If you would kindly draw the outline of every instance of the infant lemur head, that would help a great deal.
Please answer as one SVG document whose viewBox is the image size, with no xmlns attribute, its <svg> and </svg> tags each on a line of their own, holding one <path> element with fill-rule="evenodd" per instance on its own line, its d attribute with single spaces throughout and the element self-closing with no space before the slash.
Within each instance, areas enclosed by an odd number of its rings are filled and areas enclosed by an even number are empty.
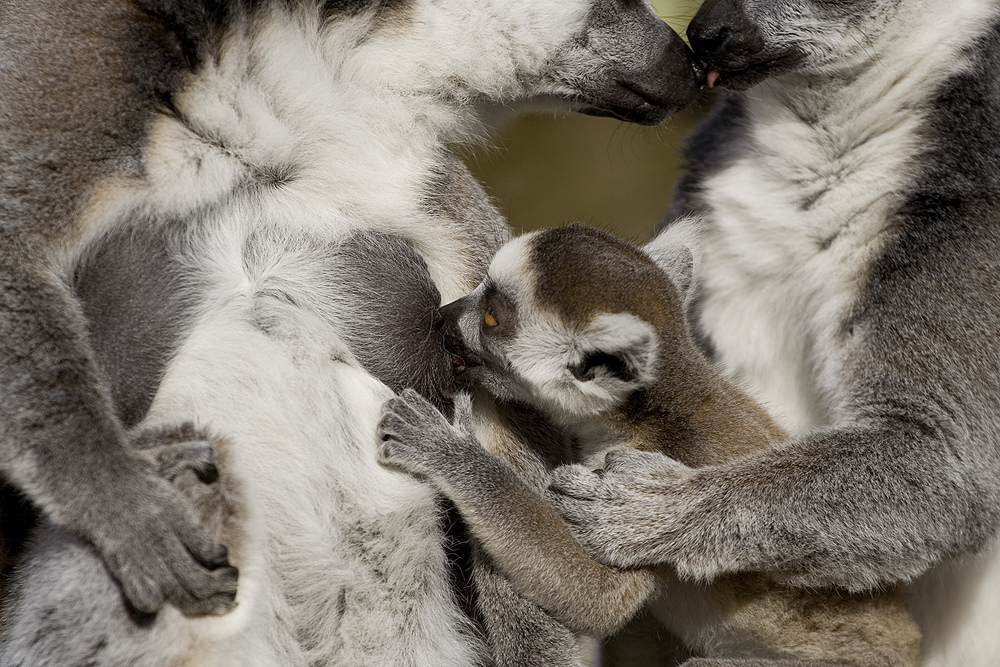
<svg viewBox="0 0 1000 667">
<path fill-rule="evenodd" d="M 671 374 L 683 373 L 687 360 L 700 358 L 688 334 L 681 295 L 669 276 L 643 251 L 607 232 L 576 224 L 520 236 L 503 247 L 490 265 L 486 279 L 473 293 L 441 309 L 446 346 L 452 354 L 460 385 L 482 387 L 500 399 L 526 401 L 565 421 L 596 416 L 619 408 L 636 394 Z"/>
</svg>

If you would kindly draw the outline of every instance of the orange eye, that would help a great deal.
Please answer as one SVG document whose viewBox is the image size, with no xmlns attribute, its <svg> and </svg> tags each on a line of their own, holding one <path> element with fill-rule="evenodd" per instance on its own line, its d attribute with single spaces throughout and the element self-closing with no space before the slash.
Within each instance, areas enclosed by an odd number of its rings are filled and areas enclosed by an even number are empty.
<svg viewBox="0 0 1000 667">
<path fill-rule="evenodd" d="M 498 325 L 498 323 L 494 316 L 490 313 L 488 311 L 485 315 L 485 322 L 486 326 L 490 327 L 494 327 Z"/>
</svg>

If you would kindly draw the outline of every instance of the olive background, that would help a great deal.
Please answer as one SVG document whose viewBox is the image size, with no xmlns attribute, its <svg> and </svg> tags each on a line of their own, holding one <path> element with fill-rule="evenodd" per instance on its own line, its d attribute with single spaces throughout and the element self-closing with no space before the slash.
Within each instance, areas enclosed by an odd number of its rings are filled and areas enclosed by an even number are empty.
<svg viewBox="0 0 1000 667">
<path fill-rule="evenodd" d="M 635 241 L 646 240 L 671 201 L 674 185 L 684 170 L 681 149 L 686 136 L 705 116 L 713 101 L 713 93 L 704 93 L 693 107 L 677 114 L 658 127 L 643 127 L 614 120 L 578 115 L 530 114 L 518 117 L 502 129 L 490 144 L 464 150 L 466 160 L 517 232 L 580 221 L 607 229 Z M 699 4 L 696 0 L 652 0 L 655 11 L 682 35 Z"/>
</svg>

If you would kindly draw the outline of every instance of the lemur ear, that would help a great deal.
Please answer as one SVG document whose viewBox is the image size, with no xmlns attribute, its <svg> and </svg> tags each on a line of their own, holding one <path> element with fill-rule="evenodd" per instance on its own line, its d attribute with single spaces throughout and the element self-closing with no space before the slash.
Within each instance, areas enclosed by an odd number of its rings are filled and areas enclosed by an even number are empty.
<svg viewBox="0 0 1000 667">
<path fill-rule="evenodd" d="M 568 368 L 576 379 L 582 382 L 615 383 L 633 385 L 645 384 L 653 375 L 653 367 L 656 357 L 657 338 L 655 330 L 650 324 L 631 314 L 600 315 L 577 339 L 576 351 Z"/>
<path fill-rule="evenodd" d="M 703 224 L 700 218 L 694 217 L 677 219 L 660 232 L 644 249 L 669 276 L 677 288 L 685 304 L 686 311 L 696 295 L 698 285 L 701 260 L 701 228 Z"/>
</svg>

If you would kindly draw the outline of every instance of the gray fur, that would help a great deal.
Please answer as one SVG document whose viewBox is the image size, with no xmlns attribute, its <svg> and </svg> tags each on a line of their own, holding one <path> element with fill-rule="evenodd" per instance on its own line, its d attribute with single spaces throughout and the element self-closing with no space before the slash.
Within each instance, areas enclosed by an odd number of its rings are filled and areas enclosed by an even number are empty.
<svg viewBox="0 0 1000 667">
<path fill-rule="evenodd" d="M 105 179 L 138 177 L 147 115 L 158 109 L 178 73 L 169 32 L 136 5 L 120 2 L 79 4 L 47 1 L 3 3 L 0 40 L 5 46 L 0 68 L 0 264 L 0 473 L 48 517 L 86 539 L 97 548 L 135 606 L 152 613 L 166 601 L 192 613 L 225 610 L 233 605 L 231 583 L 236 571 L 227 566 L 223 553 L 192 520 L 175 490 L 156 478 L 149 461 L 131 451 L 88 341 L 80 306 L 66 286 L 66 270 L 85 240 L 101 233 L 115 222 L 92 223 L 82 210 L 95 185 Z M 137 63 L 131 50 L 138 41 L 149 45 Z"/>
<path fill-rule="evenodd" d="M 7 667 L 64 667 L 90 665 L 131 666 L 153 664 L 142 656 L 157 623 L 157 615 L 138 612 L 124 596 L 94 547 L 58 525 L 46 521 L 36 532 L 27 549 L 23 569 L 19 572 L 9 605 L 0 621 L 3 664 Z M 187 425 L 177 427 L 140 430 L 130 435 L 133 445 L 154 459 L 158 475 L 179 491 L 189 512 L 218 539 L 234 537 L 224 525 L 238 515 L 235 481 L 220 478 L 213 450 L 227 443 Z M 192 598 L 188 604 L 206 614 L 214 610 L 214 601 Z M 231 597 L 235 597 L 236 580 L 234 576 L 226 583 Z M 46 595 L 31 595 L 36 590 L 46 590 Z"/>
<path fill-rule="evenodd" d="M 148 409 L 167 364 L 180 343 L 182 334 L 192 323 L 199 294 L 199 276 L 180 260 L 181 236 L 173 226 L 157 224 L 151 221 L 138 221 L 106 239 L 91 253 L 87 254 L 74 273 L 75 293 L 81 301 L 95 358 L 106 377 L 120 419 L 127 428 L 137 425 Z"/>
</svg>

